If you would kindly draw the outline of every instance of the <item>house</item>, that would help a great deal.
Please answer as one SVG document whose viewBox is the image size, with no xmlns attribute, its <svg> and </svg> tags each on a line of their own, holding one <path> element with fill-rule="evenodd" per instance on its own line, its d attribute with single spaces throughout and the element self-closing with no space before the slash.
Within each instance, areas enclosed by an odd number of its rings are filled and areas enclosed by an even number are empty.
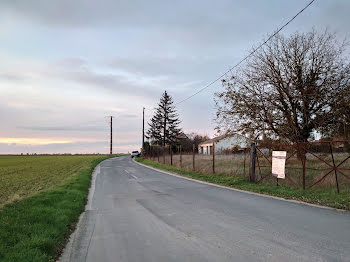
<svg viewBox="0 0 350 262">
<path fill-rule="evenodd" d="M 185 133 L 181 132 L 176 136 L 176 140 L 179 141 L 183 140 L 188 139 L 188 137 Z"/>
<path fill-rule="evenodd" d="M 232 150 L 234 148 L 246 148 L 250 146 L 250 140 L 244 136 L 237 134 L 227 134 L 225 135 L 219 136 L 209 140 L 203 142 L 198 145 L 198 150 L 199 154 L 202 154 L 211 155 L 212 153 L 213 144 L 215 144 L 215 154 L 219 154 L 224 152 L 228 150 Z"/>
</svg>

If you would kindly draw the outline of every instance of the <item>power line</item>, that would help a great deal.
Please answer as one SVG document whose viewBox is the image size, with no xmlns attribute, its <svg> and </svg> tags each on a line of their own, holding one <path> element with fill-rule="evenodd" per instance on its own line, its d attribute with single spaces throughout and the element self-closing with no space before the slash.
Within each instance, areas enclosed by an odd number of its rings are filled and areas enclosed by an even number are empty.
<svg viewBox="0 0 350 262">
<path fill-rule="evenodd" d="M 154 111 L 158 109 L 154 107 L 152 108 L 150 108 L 143 107 L 145 110 L 150 111 Z"/>
<path fill-rule="evenodd" d="M 294 16 L 286 23 L 281 27 L 273 34 L 266 40 L 242 59 L 236 64 L 224 73 L 204 87 L 200 89 L 196 92 L 188 97 L 174 104 L 176 105 L 180 104 L 186 101 L 200 93 L 218 81 L 222 78 L 228 73 L 232 71 L 233 69 L 237 67 L 259 49 L 275 36 L 289 24 L 299 15 L 311 5 L 315 0 L 312 0 Z"/>
</svg>

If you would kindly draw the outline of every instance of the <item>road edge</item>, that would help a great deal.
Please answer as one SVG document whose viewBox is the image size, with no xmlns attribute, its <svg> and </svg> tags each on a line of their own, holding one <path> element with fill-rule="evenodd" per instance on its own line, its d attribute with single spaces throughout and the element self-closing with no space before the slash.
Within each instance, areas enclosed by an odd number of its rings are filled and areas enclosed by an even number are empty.
<svg viewBox="0 0 350 262">
<path fill-rule="evenodd" d="M 82 226 L 87 211 L 92 210 L 92 204 L 93 198 L 95 191 L 96 179 L 97 177 L 100 173 L 100 168 L 101 164 L 105 162 L 115 158 L 116 157 L 112 158 L 109 158 L 99 163 L 94 169 L 92 173 L 90 186 L 87 198 L 87 202 L 84 210 L 80 215 L 74 231 L 71 233 L 68 241 L 60 257 L 57 262 L 70 262 L 71 260 L 72 248 L 73 250 L 74 243 L 78 234 L 78 232 Z"/>
<path fill-rule="evenodd" d="M 137 164 L 150 169 L 169 175 L 184 179 L 195 182 L 216 187 L 230 190 L 235 191 L 252 195 L 261 196 L 261 197 L 270 198 L 282 201 L 303 205 L 324 209 L 332 210 L 340 212 L 349 212 L 348 210 L 335 208 L 321 205 L 314 204 L 298 200 L 290 199 L 264 194 L 244 190 L 231 187 L 229 187 L 208 182 L 187 177 L 179 175 L 179 174 L 152 167 L 136 161 L 133 157 L 132 161 Z"/>
</svg>

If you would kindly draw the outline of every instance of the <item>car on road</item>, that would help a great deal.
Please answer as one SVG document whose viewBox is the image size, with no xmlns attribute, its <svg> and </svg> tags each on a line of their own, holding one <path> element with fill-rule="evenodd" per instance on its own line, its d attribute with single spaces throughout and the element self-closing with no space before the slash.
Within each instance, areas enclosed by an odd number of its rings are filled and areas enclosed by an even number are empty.
<svg viewBox="0 0 350 262">
<path fill-rule="evenodd" d="M 131 158 L 138 157 L 140 156 L 140 152 L 138 151 L 132 151 L 131 156 Z"/>
</svg>

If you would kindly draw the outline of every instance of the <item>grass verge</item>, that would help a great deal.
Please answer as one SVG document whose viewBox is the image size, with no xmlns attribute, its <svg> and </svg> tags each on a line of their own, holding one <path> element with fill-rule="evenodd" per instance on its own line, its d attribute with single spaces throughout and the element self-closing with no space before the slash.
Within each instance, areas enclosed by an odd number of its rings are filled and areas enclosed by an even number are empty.
<svg viewBox="0 0 350 262">
<path fill-rule="evenodd" d="M 0 209 L 0 261 L 7 262 L 38 261 L 55 261 L 58 257 L 63 249 L 70 234 L 74 229 L 79 217 L 85 206 L 93 169 L 97 164 L 110 157 L 104 156 L 91 161 L 89 167 L 78 171 L 62 183 L 41 191 L 31 196 L 13 202 L 5 205 Z"/>
<path fill-rule="evenodd" d="M 290 199 L 298 200 L 314 204 L 322 205 L 341 209 L 350 210 L 350 190 L 344 190 L 338 194 L 335 189 L 312 189 L 304 190 L 295 188 L 265 184 L 251 183 L 245 178 L 241 176 L 236 176 L 224 174 L 211 174 L 181 169 L 173 166 L 166 165 L 146 159 L 141 158 L 137 158 L 136 161 L 159 169 L 175 173 L 182 176 L 216 184 L 230 187 L 248 191 Z"/>
</svg>

